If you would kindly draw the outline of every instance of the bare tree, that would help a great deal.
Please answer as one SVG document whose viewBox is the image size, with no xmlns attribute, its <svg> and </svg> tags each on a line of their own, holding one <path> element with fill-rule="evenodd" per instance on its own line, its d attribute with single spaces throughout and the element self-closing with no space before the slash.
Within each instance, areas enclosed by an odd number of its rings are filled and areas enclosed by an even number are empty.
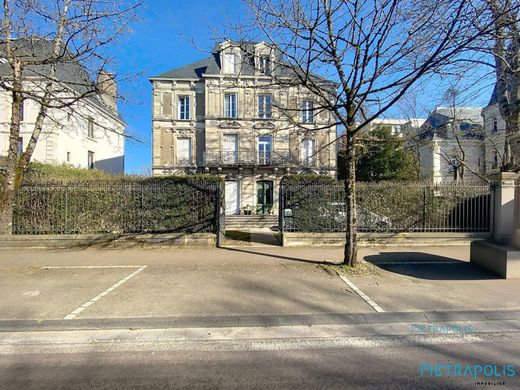
<svg viewBox="0 0 520 390">
<path fill-rule="evenodd" d="M 346 202 L 346 242 L 344 254 L 344 263 L 355 266 L 357 258 L 356 181 L 355 173 L 356 149 L 356 139 L 361 130 L 399 101 L 414 86 L 428 78 L 445 77 L 459 70 L 456 60 L 461 58 L 482 39 L 490 34 L 494 27 L 492 15 L 488 9 L 478 9 L 468 0 L 377 0 L 355 1 L 327 0 L 244 0 L 251 12 L 252 22 L 249 27 L 240 26 L 239 34 L 249 35 L 257 40 L 264 39 L 283 54 L 284 61 L 277 66 L 290 70 L 295 83 L 304 86 L 315 98 L 317 111 L 324 110 L 333 113 L 336 120 L 332 125 L 345 128 L 344 142 L 347 176 L 345 180 Z M 324 78 L 334 81 L 334 88 L 323 82 Z M 474 27 L 478 19 L 479 29 Z"/>
<path fill-rule="evenodd" d="M 53 122 L 59 123 L 65 117 L 82 114 L 81 108 L 108 93 L 117 99 L 114 83 L 116 76 L 108 71 L 114 60 L 109 51 L 110 45 L 125 33 L 136 16 L 135 12 L 140 3 L 136 0 L 59 0 L 53 1 L 3 0 L 0 51 L 2 71 L 0 75 L 0 89 L 9 94 L 11 107 L 8 150 L 5 160 L 5 171 L 0 178 L 0 233 L 11 233 L 12 227 L 13 204 L 17 190 L 23 178 L 46 123 Z M 21 112 L 25 99 L 36 103 L 38 110 L 30 140 L 20 156 L 17 149 L 21 128 Z M 98 75 L 102 75 L 96 83 L 92 81 Z"/>
</svg>

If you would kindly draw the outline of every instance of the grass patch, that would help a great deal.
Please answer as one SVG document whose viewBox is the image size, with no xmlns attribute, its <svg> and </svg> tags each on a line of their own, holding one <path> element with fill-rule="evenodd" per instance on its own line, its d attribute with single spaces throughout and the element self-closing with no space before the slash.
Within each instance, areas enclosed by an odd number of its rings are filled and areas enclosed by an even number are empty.
<svg viewBox="0 0 520 390">
<path fill-rule="evenodd" d="M 323 264 L 319 266 L 326 272 L 334 276 L 337 273 L 347 276 L 362 276 L 377 275 L 381 275 L 379 268 L 372 264 L 364 261 L 360 262 L 354 267 L 342 264 L 336 265 L 327 265 Z"/>
</svg>

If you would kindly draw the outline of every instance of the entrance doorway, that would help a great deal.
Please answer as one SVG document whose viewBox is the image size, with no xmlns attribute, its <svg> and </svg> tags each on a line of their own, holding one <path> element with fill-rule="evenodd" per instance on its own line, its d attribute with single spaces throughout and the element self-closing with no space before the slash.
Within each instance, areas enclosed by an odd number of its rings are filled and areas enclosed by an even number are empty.
<svg viewBox="0 0 520 390">
<path fill-rule="evenodd" d="M 239 214 L 240 205 L 239 202 L 239 181 L 225 181 L 225 202 L 226 208 L 225 213 L 228 215 L 232 215 Z"/>
<path fill-rule="evenodd" d="M 257 181 L 257 214 L 263 215 L 266 214 L 271 214 L 273 210 L 273 202 L 274 188 L 273 181 L 266 180 Z"/>
</svg>

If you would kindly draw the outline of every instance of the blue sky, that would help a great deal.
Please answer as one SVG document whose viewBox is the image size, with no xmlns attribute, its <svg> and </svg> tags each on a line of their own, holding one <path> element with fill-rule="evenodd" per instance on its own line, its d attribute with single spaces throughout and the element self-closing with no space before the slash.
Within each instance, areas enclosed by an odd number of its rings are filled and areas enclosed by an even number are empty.
<svg viewBox="0 0 520 390">
<path fill-rule="evenodd" d="M 145 142 L 141 144 L 127 139 L 125 155 L 125 169 L 127 173 L 149 174 L 151 165 L 151 86 L 147 78 L 205 57 L 207 53 L 197 49 L 188 39 L 193 39 L 200 48 L 208 51 L 214 44 L 213 36 L 215 30 L 229 19 L 235 19 L 241 7 L 240 0 L 204 0 L 190 1 L 168 0 L 147 1 L 139 11 L 140 21 L 133 26 L 133 32 L 116 45 L 114 53 L 118 62 L 116 71 L 122 75 L 139 74 L 136 78 L 119 86 L 125 101 L 120 104 L 120 111 L 128 125 L 127 131 Z"/>
<path fill-rule="evenodd" d="M 126 143 L 125 160 L 125 169 L 128 174 L 146 174 L 151 174 L 151 87 L 148 78 L 198 60 L 208 55 L 204 50 L 210 50 L 215 44 L 215 30 L 223 31 L 229 20 L 237 20 L 244 13 L 240 0 L 202 0 L 192 1 L 166 0 L 148 0 L 139 11 L 140 21 L 133 26 L 133 32 L 121 40 L 113 50 L 118 61 L 117 72 L 123 75 L 138 74 L 133 80 L 120 84 L 120 90 L 125 99 L 120 105 L 121 113 L 128 125 L 127 132 L 143 141 L 142 143 L 128 139 Z M 425 117 L 427 112 L 433 109 L 435 105 L 442 105 L 442 95 L 439 91 L 439 80 L 433 84 L 423 85 L 417 97 L 417 116 Z M 473 92 L 469 94 L 470 98 L 461 103 L 466 106 L 481 106 L 486 105 L 492 90 L 492 81 L 488 78 L 484 83 L 480 82 L 472 87 Z M 387 112 L 387 116 L 401 117 L 398 106 Z M 476 71 L 472 78 L 480 79 L 483 75 Z M 189 40 L 196 41 L 196 48 Z"/>
</svg>

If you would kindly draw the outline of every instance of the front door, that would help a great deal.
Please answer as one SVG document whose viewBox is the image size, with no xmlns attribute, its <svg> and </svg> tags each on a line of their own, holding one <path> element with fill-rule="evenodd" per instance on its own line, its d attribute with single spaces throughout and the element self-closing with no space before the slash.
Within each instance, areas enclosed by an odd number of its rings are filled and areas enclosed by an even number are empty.
<svg viewBox="0 0 520 390">
<path fill-rule="evenodd" d="M 273 201 L 273 191 L 274 187 L 272 181 L 264 180 L 257 182 L 257 214 L 267 214 L 272 213 Z"/>
<path fill-rule="evenodd" d="M 225 213 L 228 215 L 239 214 L 239 207 L 240 209 L 239 200 L 239 181 L 225 181 L 225 200 L 226 208 Z"/>
</svg>

